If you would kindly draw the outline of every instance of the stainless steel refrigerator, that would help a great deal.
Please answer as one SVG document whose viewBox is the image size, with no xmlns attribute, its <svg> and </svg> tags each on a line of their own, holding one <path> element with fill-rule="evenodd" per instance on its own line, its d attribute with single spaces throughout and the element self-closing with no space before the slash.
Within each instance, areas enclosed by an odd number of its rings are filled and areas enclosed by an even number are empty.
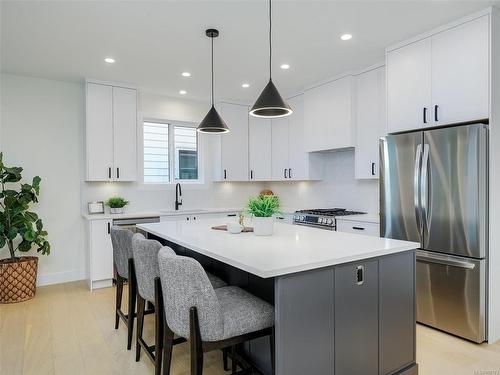
<svg viewBox="0 0 500 375">
<path fill-rule="evenodd" d="M 488 227 L 488 126 L 483 124 L 472 124 L 392 135 L 380 139 L 380 193 L 381 237 L 421 242 L 421 250 L 417 251 L 416 279 L 417 283 L 417 321 L 476 342 L 484 342 L 488 336 L 486 330 Z"/>
</svg>

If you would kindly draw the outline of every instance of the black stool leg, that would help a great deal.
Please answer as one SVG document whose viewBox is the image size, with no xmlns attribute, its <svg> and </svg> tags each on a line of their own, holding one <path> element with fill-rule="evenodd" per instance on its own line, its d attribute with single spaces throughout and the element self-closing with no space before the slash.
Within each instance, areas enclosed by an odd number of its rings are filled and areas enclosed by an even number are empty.
<svg viewBox="0 0 500 375">
<path fill-rule="evenodd" d="M 232 366 L 231 369 L 231 373 L 234 374 L 236 373 L 237 369 L 236 352 L 236 345 L 235 345 L 231 346 Z"/>
<path fill-rule="evenodd" d="M 138 339 L 142 338 L 143 330 L 144 317 L 145 301 L 138 293 L 137 298 L 137 321 L 136 344 L 136 362 L 140 361 L 141 346 Z"/>
<path fill-rule="evenodd" d="M 128 331 L 127 344 L 127 349 L 130 350 L 132 342 L 133 330 L 135 310 L 136 300 L 136 282 L 134 265 L 132 257 L 130 258 L 128 264 L 129 272 L 128 285 L 129 289 L 128 308 L 128 312 L 127 327 Z"/>
<path fill-rule="evenodd" d="M 224 348 L 222 349 L 223 353 L 223 367 L 224 371 L 229 371 L 228 360 L 228 349 L 226 348 Z"/>
<path fill-rule="evenodd" d="M 198 316 L 196 307 L 191 307 L 190 312 L 190 339 L 191 371 L 191 375 L 202 375 L 203 369 L 203 355 L 201 333 L 200 333 Z"/>
<path fill-rule="evenodd" d="M 164 320 L 163 299 L 160 278 L 156 277 L 154 281 L 155 293 L 155 301 L 154 305 L 155 309 L 155 375 L 160 375 L 161 373 L 163 341 Z"/>
<path fill-rule="evenodd" d="M 174 334 L 170 329 L 166 323 L 165 317 L 163 315 L 164 323 L 164 331 L 163 354 L 163 375 L 169 375 L 170 373 L 172 353 L 173 346 Z"/>
<path fill-rule="evenodd" d="M 115 329 L 118 329 L 119 325 L 120 317 L 118 312 L 121 308 L 123 292 L 123 278 L 122 278 L 118 275 L 117 274 L 116 283 L 116 298 L 115 319 Z"/>
<path fill-rule="evenodd" d="M 271 357 L 272 371 L 272 375 L 276 374 L 275 373 L 275 329 L 273 326 L 272 331 L 270 337 L 270 345 Z"/>
</svg>

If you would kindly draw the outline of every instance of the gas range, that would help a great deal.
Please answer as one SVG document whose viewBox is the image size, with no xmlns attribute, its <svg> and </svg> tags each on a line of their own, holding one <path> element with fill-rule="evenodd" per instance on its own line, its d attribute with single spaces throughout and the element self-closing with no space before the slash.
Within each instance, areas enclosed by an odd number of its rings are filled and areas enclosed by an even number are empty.
<svg viewBox="0 0 500 375">
<path fill-rule="evenodd" d="M 293 223 L 299 225 L 303 225 L 315 227 L 325 229 L 332 230 L 336 230 L 336 217 L 344 216 L 349 215 L 364 214 L 364 212 L 353 211 L 349 211 L 345 209 L 339 208 L 333 208 L 331 209 L 320 209 L 300 210 L 295 212 L 293 219 Z"/>
</svg>

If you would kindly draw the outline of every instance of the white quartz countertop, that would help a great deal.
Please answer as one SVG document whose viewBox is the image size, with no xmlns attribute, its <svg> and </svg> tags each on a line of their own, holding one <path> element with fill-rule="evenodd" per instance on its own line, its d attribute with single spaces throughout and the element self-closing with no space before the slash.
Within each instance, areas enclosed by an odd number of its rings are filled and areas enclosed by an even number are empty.
<svg viewBox="0 0 500 375">
<path fill-rule="evenodd" d="M 351 215 L 341 216 L 336 217 L 336 220 L 354 221 L 363 222 L 376 223 L 377 225 L 380 221 L 380 217 L 379 214 L 359 214 L 355 215 Z"/>
<path fill-rule="evenodd" d="M 285 224 L 277 222 L 274 225 L 274 236 L 257 236 L 252 233 L 231 234 L 225 231 L 213 230 L 212 226 L 225 224 L 224 218 L 213 218 L 189 222 L 175 221 L 138 225 L 138 227 L 152 234 L 185 247 L 202 254 L 263 278 L 273 277 L 371 258 L 419 248 L 419 243 L 396 240 L 324 230 L 302 226 Z"/>
<path fill-rule="evenodd" d="M 176 210 L 162 209 L 150 211 L 136 211 L 128 212 L 126 211 L 122 214 L 112 214 L 108 213 L 100 214 L 91 214 L 85 213 L 81 215 L 88 220 L 111 219 L 145 218 L 146 217 L 175 216 L 189 215 L 196 214 L 210 214 L 232 212 L 238 212 L 242 211 L 242 208 L 197 208 L 193 209 L 184 209 Z"/>
</svg>

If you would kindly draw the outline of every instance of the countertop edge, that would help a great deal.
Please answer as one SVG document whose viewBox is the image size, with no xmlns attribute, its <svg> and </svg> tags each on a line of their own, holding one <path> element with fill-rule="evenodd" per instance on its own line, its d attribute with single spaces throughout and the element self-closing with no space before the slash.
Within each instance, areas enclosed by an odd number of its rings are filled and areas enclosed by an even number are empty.
<svg viewBox="0 0 500 375">
<path fill-rule="evenodd" d="M 139 218 L 151 217 L 172 216 L 178 216 L 196 214 L 202 214 L 221 213 L 238 211 L 242 211 L 242 208 L 198 208 L 200 209 L 185 210 L 181 210 L 177 211 L 173 210 L 142 211 L 132 212 L 126 212 L 122 214 L 113 214 L 109 213 L 99 214 L 93 214 L 83 213 L 81 214 L 84 219 L 89 221 L 96 220 L 116 219 Z"/>
</svg>

